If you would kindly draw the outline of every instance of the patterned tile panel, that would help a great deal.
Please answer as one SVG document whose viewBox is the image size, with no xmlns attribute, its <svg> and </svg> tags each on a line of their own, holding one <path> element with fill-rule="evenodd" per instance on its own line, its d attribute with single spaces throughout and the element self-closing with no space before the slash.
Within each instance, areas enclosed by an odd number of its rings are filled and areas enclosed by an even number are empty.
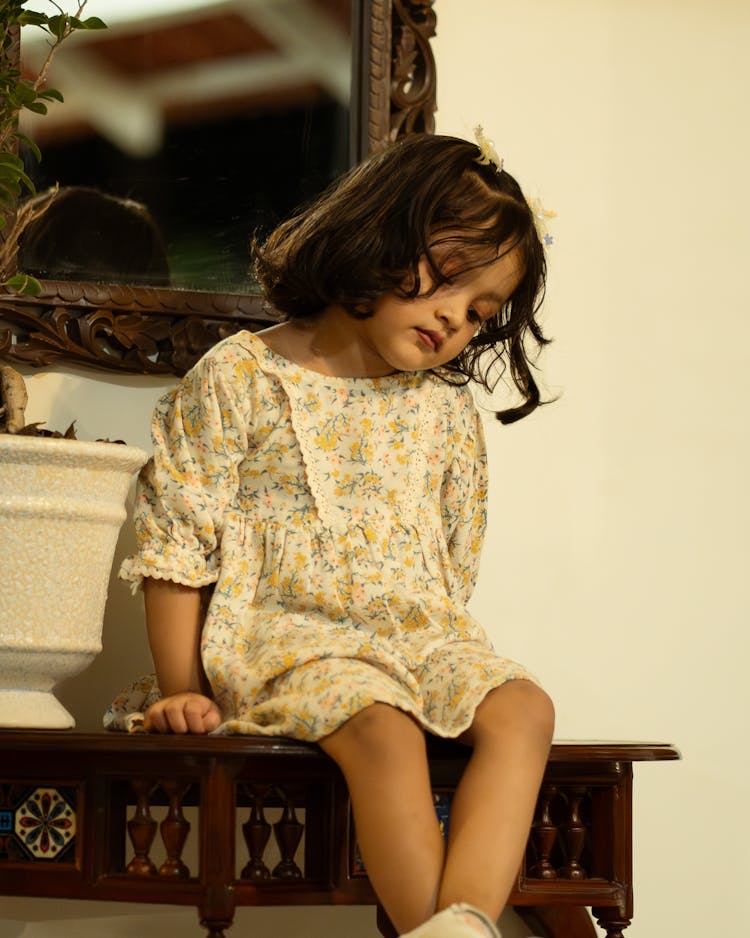
<svg viewBox="0 0 750 938">
<path fill-rule="evenodd" d="M 77 830 L 77 788 L 66 786 L 55 787 L 30 784 L 8 783 L 0 781 L 0 867 L 7 862 L 50 862 L 59 863 L 74 862 Z"/>
</svg>

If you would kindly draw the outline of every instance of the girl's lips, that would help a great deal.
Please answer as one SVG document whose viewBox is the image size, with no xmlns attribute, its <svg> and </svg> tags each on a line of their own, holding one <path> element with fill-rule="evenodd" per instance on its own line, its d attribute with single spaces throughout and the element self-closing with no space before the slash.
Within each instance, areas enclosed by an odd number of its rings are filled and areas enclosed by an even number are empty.
<svg viewBox="0 0 750 938">
<path fill-rule="evenodd" d="M 443 342 L 443 338 L 439 333 L 421 329 L 417 327 L 416 331 L 422 342 L 426 345 L 433 351 L 439 351 L 440 348 Z"/>
</svg>

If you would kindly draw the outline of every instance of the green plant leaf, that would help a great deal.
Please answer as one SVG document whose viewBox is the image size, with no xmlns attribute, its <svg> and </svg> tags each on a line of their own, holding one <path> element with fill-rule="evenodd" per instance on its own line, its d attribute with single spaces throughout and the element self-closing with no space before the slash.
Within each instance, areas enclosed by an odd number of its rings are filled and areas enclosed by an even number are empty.
<svg viewBox="0 0 750 938">
<path fill-rule="evenodd" d="M 70 27 L 70 18 L 66 13 L 48 17 L 46 25 L 49 31 L 60 41 L 64 39 Z"/>
<path fill-rule="evenodd" d="M 107 24 L 98 17 L 93 16 L 81 21 L 79 28 L 92 30 L 107 29 Z"/>
<path fill-rule="evenodd" d="M 0 204 L 4 208 L 13 209 L 20 194 L 20 187 L 17 182 L 8 183 L 6 180 L 0 180 Z"/>
<path fill-rule="evenodd" d="M 45 103 L 38 101 L 32 102 L 34 103 L 29 103 L 24 106 L 26 110 L 43 115 L 48 113 L 48 109 Z"/>
<path fill-rule="evenodd" d="M 0 154 L 0 165 L 8 165 L 14 168 L 22 171 L 24 164 L 20 157 L 15 153 L 8 151 L 2 151 Z"/>
<path fill-rule="evenodd" d="M 5 149 L 0 155 L 0 170 L 6 177 L 11 176 L 17 177 L 19 173 L 23 173 L 23 163 L 15 153 L 9 153 Z"/>
<path fill-rule="evenodd" d="M 17 107 L 26 107 L 31 102 L 36 101 L 37 93 L 33 86 L 25 81 L 19 81 L 14 87 L 10 89 L 7 96 L 11 103 Z"/>
<path fill-rule="evenodd" d="M 7 189 L 15 187 L 19 193 L 21 183 L 32 192 L 36 190 L 33 182 L 22 168 L 0 164 L 0 184 Z"/>
<path fill-rule="evenodd" d="M 42 285 L 37 279 L 30 275 L 18 273 L 2 283 L 2 285 L 11 289 L 20 294 L 32 296 L 38 296 L 42 290 Z"/>
<path fill-rule="evenodd" d="M 24 171 L 18 175 L 20 180 L 31 193 L 36 193 L 36 188 L 34 183 L 28 175 Z"/>
<path fill-rule="evenodd" d="M 0 164 L 0 179 L 5 180 L 17 180 L 24 170 L 16 165 L 2 161 Z"/>
<path fill-rule="evenodd" d="M 62 103 L 64 100 L 62 93 L 58 90 L 53 88 L 48 88 L 38 92 L 38 97 L 47 100 L 54 100 Z"/>
<path fill-rule="evenodd" d="M 16 21 L 20 26 L 43 26 L 46 22 L 47 18 L 46 15 L 33 11 L 23 11 L 17 16 Z"/>
<path fill-rule="evenodd" d="M 35 141 L 24 134 L 18 133 L 16 136 L 19 141 L 23 143 L 39 163 L 42 158 L 41 150 Z"/>
</svg>

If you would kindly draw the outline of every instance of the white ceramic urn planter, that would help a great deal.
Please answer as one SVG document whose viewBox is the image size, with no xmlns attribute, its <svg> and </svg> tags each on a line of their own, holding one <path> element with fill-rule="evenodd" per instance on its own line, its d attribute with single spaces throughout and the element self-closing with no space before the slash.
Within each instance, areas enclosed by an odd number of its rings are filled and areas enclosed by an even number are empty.
<svg viewBox="0 0 750 938">
<path fill-rule="evenodd" d="M 52 693 L 56 685 L 86 668 L 101 650 L 102 624 L 109 580 L 118 534 L 126 515 L 125 502 L 132 476 L 148 458 L 144 450 L 124 445 L 0 434 L 0 727 L 63 729 L 75 726 L 73 718 Z"/>
</svg>

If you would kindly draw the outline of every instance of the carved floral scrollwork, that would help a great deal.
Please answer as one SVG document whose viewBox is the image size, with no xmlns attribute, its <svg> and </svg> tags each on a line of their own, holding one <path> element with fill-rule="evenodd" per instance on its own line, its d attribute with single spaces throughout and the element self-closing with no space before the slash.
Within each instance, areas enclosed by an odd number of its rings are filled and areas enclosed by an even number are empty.
<svg viewBox="0 0 750 938">
<path fill-rule="evenodd" d="M 390 139 L 394 139 L 403 134 L 413 132 L 433 132 L 436 94 L 436 70 L 430 42 L 436 31 L 436 17 L 433 8 L 433 0 L 393 0 L 391 102 Z"/>
<path fill-rule="evenodd" d="M 262 309 L 259 297 L 182 292 L 131 287 L 109 287 L 92 284 L 46 282 L 43 294 L 33 299 L 8 295 L 0 298 L 0 354 L 15 361 L 35 366 L 48 365 L 59 360 L 129 373 L 183 375 L 215 342 L 243 328 L 255 329 L 273 321 Z"/>
</svg>

